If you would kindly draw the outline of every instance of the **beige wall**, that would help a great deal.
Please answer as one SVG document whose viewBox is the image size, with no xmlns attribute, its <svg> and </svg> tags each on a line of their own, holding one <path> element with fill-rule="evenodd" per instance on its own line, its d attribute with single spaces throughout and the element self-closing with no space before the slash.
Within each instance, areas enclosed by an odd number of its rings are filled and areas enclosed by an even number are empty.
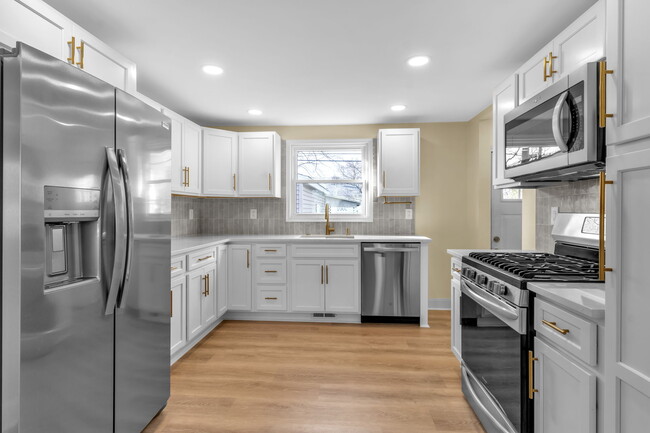
<svg viewBox="0 0 650 433">
<path fill-rule="evenodd" d="M 325 139 L 376 138 L 378 130 L 384 128 L 421 128 L 421 195 L 415 199 L 415 233 L 432 238 L 429 257 L 429 298 L 449 298 L 449 256 L 445 253 L 448 248 L 482 247 L 485 241 L 489 242 L 490 161 L 491 133 L 491 109 L 487 109 L 470 122 L 401 124 L 316 126 L 222 127 L 226 129 L 242 132 L 272 130 L 278 132 L 284 140 L 301 139 Z"/>
<path fill-rule="evenodd" d="M 522 197 L 522 249 L 527 250 L 536 250 L 536 189 L 524 189 Z"/>
</svg>

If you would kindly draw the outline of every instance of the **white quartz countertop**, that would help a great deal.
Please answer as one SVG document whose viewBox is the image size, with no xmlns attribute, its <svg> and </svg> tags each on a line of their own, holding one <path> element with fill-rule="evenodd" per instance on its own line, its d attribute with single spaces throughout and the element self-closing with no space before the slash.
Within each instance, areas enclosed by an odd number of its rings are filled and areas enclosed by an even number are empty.
<svg viewBox="0 0 650 433">
<path fill-rule="evenodd" d="M 510 253 L 517 252 L 534 252 L 536 251 L 522 250 L 509 250 L 487 249 L 447 249 L 447 253 L 452 256 L 460 258 L 468 255 L 473 252 L 477 252 L 481 253 L 488 252 L 506 252 Z"/>
<path fill-rule="evenodd" d="M 605 316 L 605 283 L 528 283 L 527 288 L 531 291 L 535 292 L 540 297 L 545 298 L 561 306 L 593 319 L 603 319 Z"/>
<path fill-rule="evenodd" d="M 182 254 L 205 246 L 230 243 L 243 243 L 282 242 L 329 243 L 351 243 L 374 242 L 417 242 L 425 244 L 432 242 L 430 238 L 422 236 L 392 236 L 370 235 L 355 235 L 351 238 L 347 238 L 335 237 L 331 238 L 319 237 L 304 237 L 301 235 L 241 235 L 219 236 L 211 235 L 207 236 L 200 235 L 196 236 L 174 237 L 171 241 L 171 245 L 172 255 Z"/>
</svg>

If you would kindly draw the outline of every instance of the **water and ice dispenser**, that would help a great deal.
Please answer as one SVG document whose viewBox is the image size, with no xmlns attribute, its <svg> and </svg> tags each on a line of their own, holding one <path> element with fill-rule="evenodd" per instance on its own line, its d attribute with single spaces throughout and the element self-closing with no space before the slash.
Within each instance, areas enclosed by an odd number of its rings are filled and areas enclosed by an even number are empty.
<svg viewBox="0 0 650 433">
<path fill-rule="evenodd" d="M 57 288 L 91 278 L 98 278 L 98 261 L 100 246 L 100 230 L 99 226 L 100 204 L 100 190 L 50 186 L 45 186 L 44 191 L 45 251 L 45 270 L 44 281 L 46 290 Z"/>
</svg>

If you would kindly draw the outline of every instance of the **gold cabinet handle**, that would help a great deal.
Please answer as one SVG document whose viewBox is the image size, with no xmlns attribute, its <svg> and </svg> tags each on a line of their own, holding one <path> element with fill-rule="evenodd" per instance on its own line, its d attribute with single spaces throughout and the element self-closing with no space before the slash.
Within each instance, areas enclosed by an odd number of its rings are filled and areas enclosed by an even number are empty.
<svg viewBox="0 0 650 433">
<path fill-rule="evenodd" d="M 172 271 L 174 271 L 178 269 L 176 266 L 171 266 L 170 269 Z"/>
<path fill-rule="evenodd" d="M 543 78 L 545 83 L 549 78 L 551 78 L 555 72 L 556 73 L 558 72 L 557 71 L 553 69 L 553 59 L 557 59 L 557 56 L 553 56 L 553 52 L 550 52 L 548 56 L 544 58 Z M 548 73 L 547 70 L 547 65 L 548 67 Z"/>
<path fill-rule="evenodd" d="M 70 55 L 67 59 L 68 62 L 74 65 L 75 63 L 76 44 L 76 40 L 74 36 L 72 36 L 70 41 L 66 42 L 70 48 Z"/>
<path fill-rule="evenodd" d="M 606 76 L 609 74 L 613 74 L 614 70 L 608 70 L 607 67 L 606 61 L 599 61 L 599 100 L 598 104 L 599 120 L 599 127 L 603 128 L 606 127 L 606 119 L 614 116 L 613 114 L 609 114 L 605 111 L 607 110 L 606 103 L 606 94 L 607 90 L 606 81 Z"/>
<path fill-rule="evenodd" d="M 207 295 L 205 296 L 209 296 L 210 294 L 210 275 L 208 274 L 206 274 L 207 283 L 206 284 L 206 289 Z"/>
<path fill-rule="evenodd" d="M 455 272 L 460 273 L 461 271 L 462 270 L 454 267 L 453 266 L 452 271 Z"/>
<path fill-rule="evenodd" d="M 247 249 L 246 252 L 246 258 L 247 264 L 247 268 L 250 268 L 250 250 Z"/>
<path fill-rule="evenodd" d="M 206 256 L 202 258 L 200 258 L 196 261 L 200 261 L 198 262 L 204 261 L 213 257 L 212 255 L 208 255 L 210 256 Z"/>
<path fill-rule="evenodd" d="M 183 167 L 182 172 L 183 170 L 183 180 L 182 185 L 186 187 L 187 186 L 189 186 L 188 181 L 188 169 L 187 167 Z"/>
<path fill-rule="evenodd" d="M 190 171 L 190 167 L 187 167 L 187 185 L 185 186 L 189 187 L 191 182 Z"/>
<path fill-rule="evenodd" d="M 263 251 L 268 252 L 277 252 L 277 249 L 266 249 Z"/>
<path fill-rule="evenodd" d="M 328 265 L 326 265 L 325 268 L 325 283 L 328 284 L 329 284 L 329 274 Z"/>
<path fill-rule="evenodd" d="M 538 361 L 538 358 L 533 356 L 533 352 L 529 350 L 528 355 L 528 389 L 529 391 L 528 396 L 531 401 L 534 397 L 534 393 L 538 393 L 540 391 L 534 388 L 534 361 Z"/>
<path fill-rule="evenodd" d="M 82 69 L 84 69 L 85 49 L 85 42 L 83 41 L 81 41 L 81 43 L 79 47 L 80 59 L 81 60 L 75 64 L 80 67 Z"/>
<path fill-rule="evenodd" d="M 236 191 L 236 174 L 233 174 L 233 191 Z"/>
<path fill-rule="evenodd" d="M 605 236 L 605 218 L 606 196 L 606 184 L 613 184 L 613 181 L 606 180 L 606 173 L 602 172 L 599 175 L 599 279 L 603 281 L 605 280 L 605 273 L 614 271 L 606 266 Z"/>
<path fill-rule="evenodd" d="M 545 55 L 543 62 L 543 81 L 546 82 L 549 77 L 549 76 L 547 73 L 547 67 L 549 62 L 547 57 Z"/>
<path fill-rule="evenodd" d="M 206 277 L 204 274 L 201 278 L 203 282 L 203 288 L 201 292 L 201 293 L 205 298 L 206 294 Z"/>
<path fill-rule="evenodd" d="M 270 172 L 268 175 L 268 185 L 269 191 L 272 191 L 272 176 Z"/>
<path fill-rule="evenodd" d="M 567 335 L 570 331 L 569 329 L 565 329 L 558 327 L 556 322 L 551 322 L 546 320 L 542 320 L 542 323 L 548 327 L 554 330 L 563 335 Z"/>
<path fill-rule="evenodd" d="M 279 271 L 275 270 L 266 270 L 263 272 L 268 273 L 276 273 Z"/>
<path fill-rule="evenodd" d="M 275 297 L 265 297 L 265 300 L 276 300 L 279 298 Z"/>
<path fill-rule="evenodd" d="M 321 265 L 321 284 L 324 284 L 324 267 L 325 266 Z"/>
</svg>

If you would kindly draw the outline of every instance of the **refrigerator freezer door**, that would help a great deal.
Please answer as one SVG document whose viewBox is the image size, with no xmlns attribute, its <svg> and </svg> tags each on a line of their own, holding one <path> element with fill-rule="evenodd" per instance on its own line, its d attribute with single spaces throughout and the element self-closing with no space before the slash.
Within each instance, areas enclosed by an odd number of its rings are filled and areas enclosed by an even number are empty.
<svg viewBox="0 0 650 433">
<path fill-rule="evenodd" d="M 148 423 L 165 405 L 169 396 L 170 352 L 170 340 L 169 269 L 171 245 L 171 155 L 170 133 L 165 116 L 124 92 L 116 90 L 116 135 L 117 151 L 121 159 L 123 173 L 129 172 L 126 186 L 131 225 L 129 230 L 131 238 L 130 265 L 125 274 L 125 278 L 116 313 L 115 380 L 115 433 L 129 433 L 141 431 Z"/>
<path fill-rule="evenodd" d="M 71 220 L 44 222 L 44 186 L 86 189 L 91 195 L 101 189 L 106 167 L 105 148 L 114 145 L 114 89 L 86 73 L 23 44 L 18 44 L 19 55 L 3 58 L 3 147 L 3 209 L 2 364 L 2 431 L 18 431 L 22 433 L 67 432 L 109 433 L 113 432 L 113 339 L 114 315 L 104 316 L 107 287 L 101 271 L 102 255 L 100 230 L 101 222 L 97 217 L 82 222 Z M 54 235 L 50 241 L 50 251 L 65 247 L 67 260 L 78 263 L 74 276 L 48 288 L 46 259 L 48 227 L 56 231 L 58 226 L 54 223 L 70 228 Z M 62 246 L 59 237 L 65 234 L 69 239 Z M 70 272 L 59 266 L 58 273 Z"/>
</svg>

